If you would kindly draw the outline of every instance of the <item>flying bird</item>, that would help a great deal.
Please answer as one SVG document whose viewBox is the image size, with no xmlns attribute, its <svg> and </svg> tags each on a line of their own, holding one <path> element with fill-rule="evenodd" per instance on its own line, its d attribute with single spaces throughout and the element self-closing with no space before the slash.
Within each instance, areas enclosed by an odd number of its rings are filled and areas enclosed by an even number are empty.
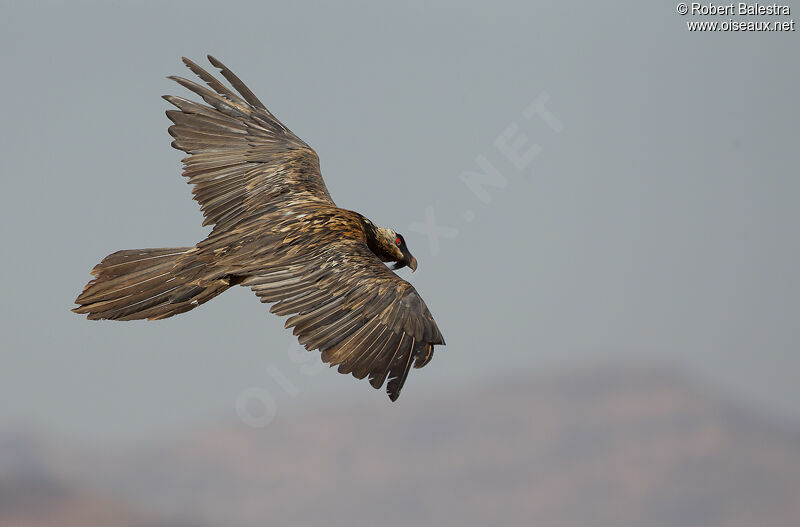
<svg viewBox="0 0 800 527">
<path fill-rule="evenodd" d="M 283 125 L 233 72 L 209 54 L 208 61 L 218 69 L 230 87 L 187 58 L 182 61 L 207 87 L 179 76 L 168 77 L 200 97 L 203 103 L 176 96 L 163 97 L 178 109 L 167 110 L 173 147 L 186 152 L 182 169 L 204 214 L 204 225 L 214 225 L 207 238 L 193 246 L 119 251 L 105 257 L 92 271 L 93 278 L 76 299 L 73 311 L 94 320 L 164 319 L 191 310 L 236 285 L 248 287 L 279 316 L 290 315 L 285 324 L 308 350 L 320 350 L 323 361 L 359 379 L 367 377 L 376 390 L 384 386 L 392 402 L 398 398 L 412 365 L 420 369 L 432 359 L 434 346 L 446 344 L 427 306 L 413 286 L 393 272 L 407 266 L 414 272 L 418 264 L 400 233 L 378 225 L 356 212 L 337 207 L 326 188 L 315 151 Z"/>
</svg>

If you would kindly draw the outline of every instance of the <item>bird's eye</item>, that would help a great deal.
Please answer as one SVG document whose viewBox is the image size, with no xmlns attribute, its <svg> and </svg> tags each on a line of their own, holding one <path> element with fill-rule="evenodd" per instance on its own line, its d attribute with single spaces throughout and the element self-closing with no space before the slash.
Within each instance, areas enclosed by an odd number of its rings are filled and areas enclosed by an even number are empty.
<svg viewBox="0 0 800 527">
<path fill-rule="evenodd" d="M 396 240 L 396 245 L 400 246 L 402 242 L 402 239 L 399 237 L 397 237 Z"/>
</svg>

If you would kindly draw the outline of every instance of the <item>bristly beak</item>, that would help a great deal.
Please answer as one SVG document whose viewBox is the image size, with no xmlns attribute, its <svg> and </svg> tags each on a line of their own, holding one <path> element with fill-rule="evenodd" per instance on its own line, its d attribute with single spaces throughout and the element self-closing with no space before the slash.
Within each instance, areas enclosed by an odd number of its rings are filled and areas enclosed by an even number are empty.
<svg viewBox="0 0 800 527">
<path fill-rule="evenodd" d="M 418 267 L 418 263 L 415 257 L 412 256 L 410 261 L 408 264 L 408 265 L 412 271 L 412 272 L 416 271 L 417 267 Z"/>
</svg>

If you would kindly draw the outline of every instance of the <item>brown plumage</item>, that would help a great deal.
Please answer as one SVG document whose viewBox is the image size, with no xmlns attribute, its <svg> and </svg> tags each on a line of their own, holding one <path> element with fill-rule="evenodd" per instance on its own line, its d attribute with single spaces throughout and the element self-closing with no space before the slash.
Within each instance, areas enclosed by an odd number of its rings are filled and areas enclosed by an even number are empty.
<svg viewBox="0 0 800 527">
<path fill-rule="evenodd" d="M 202 98 L 206 105 L 175 96 L 163 97 L 178 109 L 167 111 L 174 147 L 190 154 L 183 159 L 184 171 L 204 214 L 204 225 L 214 225 L 209 237 L 192 247 L 119 251 L 106 257 L 91 271 L 95 277 L 76 300 L 75 313 L 87 314 L 89 319 L 163 319 L 192 309 L 236 285 L 248 286 L 279 315 L 290 315 L 286 323 L 308 350 L 320 349 L 323 361 L 360 379 L 368 376 L 373 387 L 380 388 L 388 378 L 387 391 L 392 401 L 397 399 L 411 367 L 422 367 L 430 361 L 435 345 L 444 345 L 444 339 L 424 302 L 412 285 L 399 277 L 382 262 L 395 262 L 394 270 L 407 265 L 416 270 L 417 262 L 406 246 L 403 237 L 392 230 L 378 227 L 360 214 L 336 207 L 321 176 L 317 153 L 282 124 L 234 74 L 212 56 L 207 57 L 233 87 L 235 92 L 186 57 L 183 61 L 209 88 L 180 77 L 169 77 Z"/>
</svg>

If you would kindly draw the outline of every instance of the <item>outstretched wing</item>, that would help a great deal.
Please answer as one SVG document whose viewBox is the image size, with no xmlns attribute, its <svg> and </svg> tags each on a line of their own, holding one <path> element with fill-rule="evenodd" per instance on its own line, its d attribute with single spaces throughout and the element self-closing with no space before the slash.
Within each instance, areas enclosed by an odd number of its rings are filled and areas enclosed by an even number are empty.
<svg viewBox="0 0 800 527">
<path fill-rule="evenodd" d="M 388 378 L 387 391 L 392 401 L 397 399 L 411 367 L 422 367 L 432 359 L 434 346 L 445 342 L 425 303 L 413 287 L 386 267 L 361 240 L 347 232 L 348 222 L 336 209 L 322 178 L 316 153 L 275 118 L 243 83 L 221 63 L 209 55 L 210 62 L 221 71 L 236 93 L 187 58 L 182 60 L 209 88 L 179 77 L 169 77 L 201 97 L 206 105 L 170 95 L 164 98 L 179 109 L 166 112 L 174 124 L 169 130 L 175 147 L 187 152 L 183 174 L 188 178 L 205 217 L 204 225 L 215 224 L 209 239 L 198 244 L 191 260 L 181 268 L 185 273 L 201 263 L 205 253 L 213 263 L 211 272 L 240 277 L 242 285 L 250 286 L 264 302 L 275 302 L 270 311 L 280 315 L 293 315 L 285 322 L 308 350 L 320 349 L 324 361 L 360 379 L 368 376 L 373 387 L 380 388 Z"/>
<path fill-rule="evenodd" d="M 204 225 L 214 224 L 217 232 L 253 215 L 280 195 L 284 211 L 294 203 L 322 202 L 333 204 L 320 172 L 318 155 L 270 113 L 245 84 L 220 62 L 209 54 L 209 60 L 236 91 L 232 90 L 189 59 L 182 60 L 209 88 L 180 77 L 169 77 L 201 97 L 206 105 L 175 96 L 163 97 L 179 109 L 165 112 L 173 124 L 168 131 L 174 138 L 172 146 L 189 154 L 183 161 L 183 173 L 194 186 L 193 193 L 204 214 Z"/>
<path fill-rule="evenodd" d="M 242 285 L 250 286 L 263 302 L 276 302 L 269 311 L 281 315 L 293 315 L 285 322 L 308 350 L 320 349 L 324 362 L 337 365 L 340 373 L 352 373 L 358 380 L 368 376 L 372 386 L 378 390 L 388 378 L 387 393 L 392 401 L 397 399 L 411 367 L 420 368 L 431 360 L 435 345 L 444 345 L 444 339 L 426 305 L 413 286 L 393 273 L 361 241 L 345 238 L 307 248 L 303 251 L 273 252 L 269 262 L 260 269 L 250 270 Z"/>
</svg>

